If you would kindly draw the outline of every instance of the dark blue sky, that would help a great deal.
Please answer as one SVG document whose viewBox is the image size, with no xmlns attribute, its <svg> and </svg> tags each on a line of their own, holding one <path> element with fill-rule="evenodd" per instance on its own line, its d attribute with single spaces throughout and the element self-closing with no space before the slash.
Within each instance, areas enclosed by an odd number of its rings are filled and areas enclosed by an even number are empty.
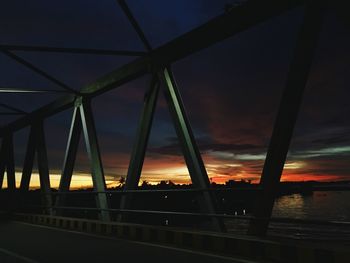
<svg viewBox="0 0 350 263">
<path fill-rule="evenodd" d="M 280 96 L 285 84 L 286 76 L 298 29 L 302 20 L 303 9 L 299 8 L 268 21 L 175 63 L 173 69 L 183 97 L 185 105 L 210 177 L 219 182 L 229 179 L 247 178 L 255 180 L 259 178 Z M 307 87 L 285 171 L 285 179 L 298 180 L 350 179 L 348 164 L 350 152 L 349 90 L 350 74 L 349 60 L 350 30 L 337 17 L 336 12 L 332 11 L 327 14 Z M 68 47 L 101 48 L 128 50 L 145 50 L 115 0 L 88 1 L 3 1 L 1 10 L 0 44 L 37 45 Z M 145 91 L 150 78 L 146 76 L 94 99 L 93 105 L 105 170 L 109 178 L 119 178 L 125 174 Z M 127 0 L 128 4 L 153 47 L 157 47 L 223 13 L 225 5 L 236 1 L 183 0 L 179 1 L 142 0 Z M 70 86 L 78 90 L 98 77 L 133 59 L 129 57 L 74 55 L 49 53 L 15 52 L 20 56 L 30 61 Z M 188 177 L 165 102 L 161 95 L 158 105 L 149 145 L 143 178 L 149 180 L 171 179 L 183 183 Z M 60 173 L 72 110 L 68 110 L 46 120 L 47 139 L 50 167 L 53 172 Z M 0 87 L 19 87 L 41 89 L 57 89 L 58 87 L 0 53 L 0 66 L 2 70 Z M 53 100 L 57 95 L 25 95 L 1 94 L 0 102 L 9 103 L 28 112 Z M 22 164 L 28 130 L 15 134 L 16 164 L 19 172 Z M 86 174 L 89 170 L 83 145 L 80 150 L 76 170 Z M 16 117 L 1 116 L 0 123 L 4 125 Z"/>
</svg>

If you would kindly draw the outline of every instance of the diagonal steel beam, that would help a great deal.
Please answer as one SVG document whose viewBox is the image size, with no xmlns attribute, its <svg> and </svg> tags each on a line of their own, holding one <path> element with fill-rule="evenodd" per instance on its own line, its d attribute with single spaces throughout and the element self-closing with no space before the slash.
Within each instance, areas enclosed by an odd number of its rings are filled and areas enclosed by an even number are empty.
<svg viewBox="0 0 350 263">
<path fill-rule="evenodd" d="M 8 109 L 16 113 L 22 114 L 26 114 L 28 113 L 24 111 L 15 107 L 9 105 L 4 103 L 0 103 L 0 106 L 4 108 Z"/>
<path fill-rule="evenodd" d="M 69 191 L 75 162 L 81 134 L 82 129 L 81 122 L 80 111 L 79 107 L 75 107 L 74 109 L 68 140 L 66 149 L 65 154 L 61 178 L 60 177 L 59 192 L 64 193 Z M 56 199 L 56 207 L 64 206 L 66 198 L 66 194 L 59 194 Z M 57 215 L 62 215 L 62 210 L 56 210 Z"/>
<path fill-rule="evenodd" d="M 41 120 L 36 126 L 36 138 L 37 146 L 36 144 L 37 152 L 37 160 L 38 168 L 40 183 L 40 188 L 43 195 L 42 198 L 42 203 L 45 205 L 46 209 L 46 213 L 52 215 L 52 199 L 49 172 L 47 153 L 45 136 L 43 123 Z"/>
<path fill-rule="evenodd" d="M 29 189 L 31 176 L 32 176 L 35 153 L 37 153 L 37 162 L 39 175 L 40 185 L 40 189 L 42 193 L 42 203 L 46 208 L 45 210 L 47 214 L 52 214 L 52 199 L 49 172 L 47 154 L 43 121 L 39 121 L 32 125 L 30 130 L 25 158 L 24 162 L 20 187 L 21 192 L 27 192 Z"/>
<path fill-rule="evenodd" d="M 36 142 L 37 138 L 35 132 L 36 132 L 35 127 L 33 124 L 30 129 L 27 145 L 25 157 L 23 167 L 21 180 L 20 185 L 20 189 L 23 193 L 29 190 L 30 181 L 33 168 L 35 154 L 36 148 Z"/>
<path fill-rule="evenodd" d="M 59 80 L 53 77 L 44 71 L 35 66 L 31 63 L 27 61 L 15 54 L 11 52 L 6 50 L 2 50 L 1 52 L 7 56 L 13 59 L 19 63 L 25 66 L 31 70 L 42 76 L 47 79 L 59 86 L 65 90 L 69 91 L 75 94 L 79 94 L 79 92 L 75 90 Z"/>
<path fill-rule="evenodd" d="M 199 189 L 206 189 L 210 188 L 210 182 L 202 159 L 191 128 L 182 100 L 180 93 L 171 70 L 167 67 L 162 70 L 159 74 L 159 78 L 162 85 L 167 102 L 173 121 L 175 128 L 185 160 L 193 185 Z M 199 203 L 203 212 L 213 214 L 217 213 L 217 203 L 214 196 L 211 192 L 203 192 L 203 196 L 199 198 Z M 214 229 L 221 231 L 225 231 L 225 227 L 221 219 L 216 218 L 212 218 L 212 222 Z"/>
<path fill-rule="evenodd" d="M 16 189 L 15 173 L 14 154 L 13 138 L 13 134 L 9 134 L 4 138 L 6 145 L 6 151 L 7 149 L 6 156 L 6 166 L 7 176 L 8 188 L 12 190 Z"/>
<path fill-rule="evenodd" d="M 324 0 L 310 0 L 306 7 L 303 24 L 299 33 L 294 53 L 294 57 L 291 62 L 288 75 L 285 89 L 282 96 L 267 154 L 260 183 L 263 189 L 257 201 L 253 214 L 254 219 L 250 221 L 248 233 L 252 235 L 265 236 L 267 231 L 273 207 L 274 202 L 279 186 L 279 184 L 289 147 L 302 99 L 304 90 L 306 85 L 311 67 L 314 53 L 319 38 L 324 10 Z"/>
<path fill-rule="evenodd" d="M 140 178 L 143 165 L 151 128 L 152 124 L 158 96 L 159 90 L 159 84 L 157 76 L 153 76 L 149 89 L 145 96 L 144 103 L 136 134 L 136 139 L 135 139 L 131 156 L 125 184 L 124 190 L 133 190 L 137 188 Z M 120 209 L 126 209 L 130 208 L 131 203 L 132 199 L 132 194 L 121 195 Z"/>
<path fill-rule="evenodd" d="M 100 211 L 100 216 L 101 220 L 106 221 L 110 221 L 110 215 L 107 209 L 109 208 L 107 196 L 105 192 L 106 190 L 106 186 L 103 168 L 100 152 L 97 136 L 95 124 L 91 107 L 91 102 L 89 98 L 82 98 L 81 105 L 79 106 L 82 123 L 82 127 L 87 151 L 91 166 L 91 171 L 94 190 L 98 192 L 96 196 L 97 207 L 103 210 Z"/>
<path fill-rule="evenodd" d="M 97 138 L 96 130 L 89 99 L 80 97 L 76 101 L 67 145 L 59 188 L 60 193 L 69 191 L 71 181 L 79 143 L 81 133 L 83 130 L 84 135 L 84 139 L 91 167 L 91 172 L 94 190 L 98 192 L 96 196 L 96 203 L 98 208 L 101 208 L 100 215 L 101 219 L 108 222 L 110 218 L 109 212 L 105 209 L 108 209 L 108 201 L 106 193 L 106 187 L 102 163 Z M 56 207 L 64 206 L 65 199 L 65 195 L 58 195 L 56 202 Z M 58 215 L 62 215 L 62 210 L 57 208 L 56 212 Z"/>
<path fill-rule="evenodd" d="M 19 130 L 32 124 L 36 121 L 45 118 L 49 117 L 59 112 L 61 112 L 73 106 L 74 106 L 74 102 L 77 96 L 73 95 L 67 95 L 61 97 L 50 103 L 30 113 L 29 113 L 25 116 L 16 120 L 16 121 L 12 122 L 5 127 L 5 128 L 0 130 L 0 136 L 3 136 L 8 131 L 14 131 Z"/>
<path fill-rule="evenodd" d="M 139 37 L 143 43 L 145 47 L 149 52 L 150 50 L 151 52 L 152 48 L 143 31 L 135 18 L 132 13 L 125 0 L 117 0 L 120 6 L 130 22 L 137 33 Z"/>
<path fill-rule="evenodd" d="M 0 190 L 3 184 L 4 174 L 6 170 L 7 178 L 7 185 L 8 189 L 14 190 L 16 188 L 15 179 L 14 157 L 13 144 L 13 135 L 11 134 L 7 134 L 2 140 L 2 142 L 0 152 Z"/>
<path fill-rule="evenodd" d="M 1 51 L 5 50 L 10 51 L 20 51 L 43 52 L 66 53 L 81 54 L 104 55 L 127 56 L 142 56 L 146 54 L 145 52 L 139 51 L 116 50 L 93 49 L 83 48 L 66 48 L 56 47 L 34 46 L 12 45 L 0 45 L 0 49 Z"/>
</svg>

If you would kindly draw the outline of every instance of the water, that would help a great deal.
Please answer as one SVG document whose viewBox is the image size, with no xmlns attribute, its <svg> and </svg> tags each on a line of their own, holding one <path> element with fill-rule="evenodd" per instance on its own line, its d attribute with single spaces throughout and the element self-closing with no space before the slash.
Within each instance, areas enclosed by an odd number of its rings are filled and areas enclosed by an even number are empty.
<svg viewBox="0 0 350 263">
<path fill-rule="evenodd" d="M 350 196 L 350 191 L 316 191 L 310 195 L 295 194 L 279 197 L 275 202 L 272 217 L 276 217 L 303 219 L 329 221 L 350 222 Z M 269 228 L 268 234 L 271 236 L 282 236 L 300 240 L 308 240 L 331 243 L 335 245 L 343 245 L 350 244 L 350 226 L 334 226 L 314 225 L 298 223 L 285 223 L 271 222 Z M 225 221 L 230 232 L 244 234 L 247 229 L 247 221 L 236 219 Z"/>
<path fill-rule="evenodd" d="M 282 217 L 302 219 L 320 220 L 329 221 L 350 222 L 350 191 L 316 191 L 312 194 L 308 195 L 295 194 L 281 197 L 276 200 L 273 212 L 273 217 Z M 350 226 L 333 226 L 311 225 L 278 223 L 274 222 L 270 225 L 269 233 L 272 235 L 283 236 L 287 236 L 295 239 L 316 241 L 339 246 L 342 245 L 350 244 Z"/>
<path fill-rule="evenodd" d="M 350 222 L 350 191 L 315 191 L 313 194 L 309 195 L 294 194 L 278 198 L 275 202 L 273 213 L 273 217 L 283 217 L 303 219 L 313 219 L 335 221 L 341 221 Z"/>
</svg>

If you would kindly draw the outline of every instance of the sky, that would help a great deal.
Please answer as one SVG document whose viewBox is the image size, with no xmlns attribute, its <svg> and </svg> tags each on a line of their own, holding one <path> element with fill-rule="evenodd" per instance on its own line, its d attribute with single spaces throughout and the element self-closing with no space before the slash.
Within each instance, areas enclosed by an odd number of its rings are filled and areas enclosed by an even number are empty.
<svg viewBox="0 0 350 263">
<path fill-rule="evenodd" d="M 201 152 L 209 178 L 212 182 L 223 183 L 228 180 L 246 180 L 259 181 L 282 91 L 285 85 L 289 62 L 292 57 L 297 33 L 303 18 L 303 8 L 297 8 L 178 61 L 172 66 L 198 146 Z M 300 181 L 313 180 L 322 181 L 349 180 L 350 135 L 349 102 L 350 66 L 350 37 L 348 24 L 340 18 L 339 13 L 332 9 L 327 13 L 316 52 L 283 174 L 282 181 Z M 3 2 L 1 10 L 0 44 L 95 48 L 140 51 L 145 51 L 142 44 L 115 0 L 87 1 L 42 1 L 7 0 Z M 95 98 L 92 104 L 105 174 L 108 186 L 116 186 L 120 178 L 126 176 L 128 164 L 145 93 L 150 83 L 150 76 L 145 76 Z M 226 3 L 233 4 L 238 1 L 182 0 L 172 1 L 148 0 L 127 0 L 128 5 L 139 22 L 153 48 L 157 47 L 223 13 Z M 177 183 L 189 183 L 190 179 L 165 100 L 160 93 L 143 169 L 141 180 L 156 183 L 162 180 L 171 180 Z M 27 52 L 14 52 L 77 90 L 92 82 L 100 76 L 136 58 L 126 57 Z M 52 187 L 57 187 L 59 181 L 72 113 L 72 108 L 45 120 L 46 137 Z M 56 85 L 39 76 L 0 53 L 0 67 L 2 71 L 0 87 L 14 87 L 40 89 L 60 89 Z M 28 112 L 54 100 L 58 94 L 9 94 L 1 93 L 0 103 L 7 103 Z M 72 183 L 73 187 L 85 187 L 91 184 L 90 168 L 84 145 L 81 141 Z M 29 129 L 27 128 L 17 132 L 14 136 L 17 184 L 19 183 Z M 16 116 L 0 116 L 0 126 L 16 120 Z M 38 186 L 38 175 L 34 173 L 31 186 Z"/>
</svg>

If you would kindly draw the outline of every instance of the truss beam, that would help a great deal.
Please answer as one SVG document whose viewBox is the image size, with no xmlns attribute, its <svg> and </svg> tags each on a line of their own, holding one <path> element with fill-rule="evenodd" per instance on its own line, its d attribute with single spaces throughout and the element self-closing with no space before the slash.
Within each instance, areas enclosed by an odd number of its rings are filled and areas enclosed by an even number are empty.
<svg viewBox="0 0 350 263">
<path fill-rule="evenodd" d="M 148 72 L 156 71 L 181 59 L 241 32 L 271 18 L 289 10 L 303 3 L 306 0 L 267 0 L 263 1 L 257 0 L 249 1 L 244 5 L 233 8 L 230 12 L 226 13 L 187 33 L 150 52 L 148 56 L 141 58 L 123 66 L 103 76 L 93 83 L 83 88 L 82 92 L 95 96 L 99 94 L 115 88 L 135 78 Z"/>
<path fill-rule="evenodd" d="M 0 103 L 0 107 L 2 107 L 12 111 L 12 112 L 20 114 L 27 114 L 26 112 L 22 110 L 17 108 L 4 103 Z"/>
<path fill-rule="evenodd" d="M 59 192 L 67 192 L 70 186 L 73 170 L 79 144 L 80 133 L 83 132 L 84 139 L 91 168 L 91 172 L 94 190 L 97 192 L 96 199 L 97 207 L 101 209 L 100 214 L 101 221 L 110 221 L 110 215 L 108 210 L 109 204 L 107 196 L 105 192 L 106 190 L 106 186 L 102 162 L 99 147 L 95 124 L 91 107 L 91 102 L 89 98 L 78 97 L 76 101 L 72 121 L 63 167 L 59 188 Z M 66 197 L 58 197 L 56 204 L 58 206 L 63 205 Z M 58 213 L 62 213 L 62 211 L 57 211 Z"/>
<path fill-rule="evenodd" d="M 149 52 L 150 50 L 151 52 L 152 48 L 143 31 L 137 21 L 133 15 L 126 2 L 124 1 L 126 0 L 117 0 L 117 1 L 125 14 L 133 27 L 137 33 L 140 39 L 143 43 L 145 47 Z"/>
<path fill-rule="evenodd" d="M 174 125 L 190 176 L 194 187 L 200 189 L 206 189 L 210 188 L 210 182 L 202 159 L 191 128 L 188 118 L 187 119 L 185 108 L 177 85 L 173 75 L 169 67 L 168 67 L 159 72 L 159 78 L 163 88 L 165 96 Z M 209 213 L 215 214 L 217 211 L 218 205 L 213 194 L 209 192 L 203 192 L 202 197 L 199 198 L 199 202 L 202 212 Z M 225 231 L 225 227 L 222 221 L 217 218 L 212 218 L 212 224 L 215 230 L 220 231 Z"/>
<path fill-rule="evenodd" d="M 145 52 L 139 51 L 116 50 L 99 49 L 77 48 L 68 48 L 54 47 L 38 46 L 34 46 L 12 45 L 0 45 L 0 50 L 15 51 L 21 51 L 38 52 L 42 52 L 65 53 L 79 54 L 102 55 L 125 56 L 142 56 L 146 54 Z"/>
<path fill-rule="evenodd" d="M 53 102 L 46 105 L 30 113 L 29 113 L 22 117 L 10 123 L 2 129 L 0 129 L 0 136 L 3 136 L 8 131 L 17 131 L 30 125 L 36 121 L 41 120 L 68 109 L 74 106 L 74 102 L 77 96 L 73 95 L 66 95 L 59 98 Z"/>
<path fill-rule="evenodd" d="M 66 90 L 75 94 L 78 94 L 79 92 L 70 87 L 66 84 L 52 76 L 26 60 L 15 54 L 11 52 L 6 50 L 2 50 L 2 53 L 11 58 L 17 62 L 23 65 L 29 69 L 47 79 L 53 83 Z"/>
<path fill-rule="evenodd" d="M 38 168 L 40 183 L 40 188 L 43 194 L 42 197 L 42 202 L 45 208 L 47 214 L 52 214 L 52 199 L 49 172 L 47 155 L 46 144 L 43 122 L 39 121 L 32 125 L 28 139 L 27 149 L 24 163 L 23 168 L 22 177 L 20 185 L 20 189 L 23 193 L 29 191 L 30 181 L 32 174 L 34 162 L 35 153 L 37 153 L 37 160 Z"/>
<path fill-rule="evenodd" d="M 143 108 L 136 135 L 130 160 L 129 166 L 125 183 L 124 188 L 126 190 L 136 190 L 139 183 L 147 146 L 154 115 L 155 110 L 159 91 L 159 84 L 157 76 L 154 76 L 151 81 L 151 84 L 149 90 L 145 96 Z M 121 209 L 126 209 L 131 208 L 132 194 L 126 194 L 121 197 L 121 201 L 120 206 Z"/>
<path fill-rule="evenodd" d="M 252 235 L 265 236 L 267 231 L 276 195 L 279 188 L 279 184 L 291 140 L 302 100 L 303 94 L 312 64 L 313 57 L 320 33 L 324 9 L 323 0 L 310 0 L 306 7 L 303 24 L 299 33 L 294 53 L 294 57 L 291 62 L 288 75 L 285 89 L 283 93 L 276 119 L 274 125 L 273 131 L 264 165 L 260 183 L 263 189 L 257 201 L 253 215 L 254 219 L 251 220 L 248 233 Z"/>
<path fill-rule="evenodd" d="M 11 134 L 7 134 L 2 140 L 2 142 L 0 152 L 0 189 L 2 188 L 4 176 L 5 171 L 6 171 L 7 177 L 7 181 L 8 189 L 14 190 L 16 188 L 15 179 L 15 171 L 14 158 L 13 139 L 13 135 Z"/>
<path fill-rule="evenodd" d="M 79 144 L 81 132 L 82 131 L 81 120 L 79 109 L 79 107 L 75 107 L 74 110 L 70 129 L 67 146 L 66 148 L 64 160 L 61 177 L 60 179 L 59 190 L 60 193 L 65 193 L 69 191 L 75 162 Z M 64 206 L 66 198 L 66 194 L 59 194 L 56 199 L 56 207 Z M 55 210 L 57 215 L 62 215 L 63 211 L 59 210 Z"/>
<path fill-rule="evenodd" d="M 156 69 L 169 64 L 216 43 L 250 28 L 260 23 L 300 5 L 306 0 L 266 0 L 264 1 L 254 0 L 248 2 L 242 6 L 236 7 L 230 11 L 183 35 L 152 51 L 147 55 L 123 66 L 103 76 L 81 90 L 84 95 L 95 96 L 116 88 L 125 83 L 150 72 L 154 72 Z M 25 117 L 17 120 L 1 130 L 0 135 L 2 136 L 4 130 L 14 131 L 27 126 L 36 119 L 48 117 L 72 106 L 71 97 L 63 97 L 29 114 Z"/>
<path fill-rule="evenodd" d="M 0 93 L 14 93 L 19 94 L 24 93 L 22 94 L 33 93 L 63 93 L 68 91 L 62 90 L 55 90 L 43 89 L 45 90 L 37 89 L 31 89 L 11 87 L 0 87 Z"/>
</svg>

